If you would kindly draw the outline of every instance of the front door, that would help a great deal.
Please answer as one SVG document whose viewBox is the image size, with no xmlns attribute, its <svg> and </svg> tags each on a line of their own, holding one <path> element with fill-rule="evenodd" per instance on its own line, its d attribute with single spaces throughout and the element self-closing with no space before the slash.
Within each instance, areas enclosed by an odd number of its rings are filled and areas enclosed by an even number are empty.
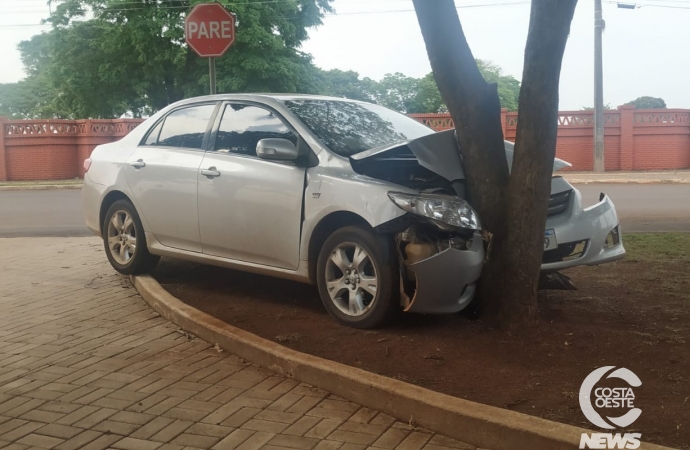
<svg viewBox="0 0 690 450">
<path fill-rule="evenodd" d="M 305 168 L 296 166 L 293 162 L 279 162 L 260 159 L 256 154 L 256 147 L 259 140 L 266 138 L 285 138 L 297 143 L 297 137 L 273 111 L 258 106 L 242 104 L 227 104 L 224 108 L 213 147 L 204 156 L 198 178 L 199 223 L 202 247 L 205 254 L 287 269 L 296 269 L 299 262 L 299 249 L 305 176 Z"/>
<path fill-rule="evenodd" d="M 217 105 L 213 103 L 185 107 L 171 112 L 151 130 L 144 141 L 128 159 L 125 171 L 128 184 L 133 194 L 135 203 L 139 214 L 148 226 L 148 229 L 162 245 L 195 252 L 201 252 L 199 233 L 197 203 L 197 176 L 204 154 L 204 149 L 210 135 L 210 124 Z"/>
</svg>

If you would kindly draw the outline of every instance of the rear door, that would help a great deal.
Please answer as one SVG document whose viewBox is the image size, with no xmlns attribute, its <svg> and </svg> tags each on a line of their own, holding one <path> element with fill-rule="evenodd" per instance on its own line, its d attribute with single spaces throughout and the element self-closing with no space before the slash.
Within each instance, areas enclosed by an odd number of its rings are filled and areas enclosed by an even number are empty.
<svg viewBox="0 0 690 450">
<path fill-rule="evenodd" d="M 148 225 L 150 231 L 162 245 L 189 251 L 201 252 L 199 232 L 197 204 L 197 174 L 209 139 L 212 121 L 215 115 L 218 104 L 215 102 L 181 107 L 171 112 L 155 126 L 127 161 L 126 173 L 127 181 L 134 196 L 138 211 Z"/>
<path fill-rule="evenodd" d="M 256 155 L 256 147 L 259 140 L 266 138 L 286 138 L 297 144 L 298 136 L 277 113 L 263 106 L 233 102 L 224 105 L 215 140 L 204 156 L 199 175 L 199 221 L 202 246 L 205 254 L 287 269 L 296 269 L 299 261 L 299 248 L 306 167 L 300 167 L 293 162 L 263 160 Z"/>
</svg>

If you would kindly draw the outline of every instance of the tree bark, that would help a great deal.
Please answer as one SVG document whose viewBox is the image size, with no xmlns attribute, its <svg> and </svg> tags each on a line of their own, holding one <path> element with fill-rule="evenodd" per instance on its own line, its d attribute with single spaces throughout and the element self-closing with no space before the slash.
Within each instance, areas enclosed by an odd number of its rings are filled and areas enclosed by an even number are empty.
<svg viewBox="0 0 690 450">
<path fill-rule="evenodd" d="M 558 123 L 559 83 L 563 56 L 577 0 L 533 0 L 528 37 L 526 47 L 522 83 L 519 101 L 517 134 L 514 157 L 508 191 L 508 202 L 507 217 L 508 231 L 505 242 L 508 251 L 502 256 L 505 267 L 503 289 L 505 304 L 501 310 L 500 322 L 520 326 L 520 317 L 531 323 L 536 317 L 537 309 L 536 295 L 543 252 L 544 234 L 555 154 Z"/>
<path fill-rule="evenodd" d="M 454 121 L 459 149 L 465 169 L 467 195 L 468 199 L 479 215 L 485 235 L 488 240 L 487 256 L 479 286 L 478 305 L 482 315 L 499 307 L 492 300 L 494 293 L 487 289 L 488 285 L 499 278 L 501 271 L 501 259 L 495 256 L 501 253 L 502 241 L 506 233 L 505 213 L 509 173 L 504 146 L 500 114 L 500 105 L 496 85 L 489 85 L 482 77 L 463 32 L 453 0 L 412 0 L 415 8 L 436 83 Z M 489 314 L 489 319 L 497 317 Z"/>
<path fill-rule="evenodd" d="M 536 292 L 543 249 L 544 230 L 554 155 L 557 126 L 558 86 L 562 59 L 576 0 L 533 0 L 519 108 L 518 133 L 512 176 L 510 176 L 505 153 L 500 117 L 500 104 L 495 85 L 487 84 L 482 78 L 464 34 L 453 0 L 413 0 L 435 79 L 455 124 L 459 149 L 464 164 L 469 200 L 480 216 L 488 240 L 486 261 L 480 281 L 479 291 L 482 315 L 505 329 L 536 322 Z"/>
</svg>

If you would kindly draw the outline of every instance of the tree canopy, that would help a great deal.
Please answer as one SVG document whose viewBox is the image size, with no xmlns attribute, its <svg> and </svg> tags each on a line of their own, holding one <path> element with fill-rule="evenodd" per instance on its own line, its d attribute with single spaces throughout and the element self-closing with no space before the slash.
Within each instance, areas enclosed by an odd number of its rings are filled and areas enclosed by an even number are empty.
<svg viewBox="0 0 690 450">
<path fill-rule="evenodd" d="M 116 117 L 128 113 L 137 116 L 148 114 L 182 98 L 206 94 L 208 87 L 207 62 L 195 54 L 184 42 L 184 19 L 191 6 L 200 0 L 144 0 L 137 2 L 114 0 L 65 0 L 60 2 L 48 20 L 52 29 L 19 44 L 28 77 L 25 81 L 1 87 L 12 98 L 36 97 L 30 95 L 30 86 L 50 94 L 31 101 L 12 102 L 12 107 L 2 104 L 3 110 L 24 116 L 83 117 Z M 308 28 L 319 25 L 324 14 L 331 11 L 330 0 L 301 0 L 278 2 L 239 2 L 230 4 L 223 0 L 236 15 L 238 31 L 233 49 L 217 61 L 218 91 L 312 92 L 316 90 L 315 80 L 308 75 L 312 59 L 298 49 L 307 36 Z"/>
<path fill-rule="evenodd" d="M 18 83 L 0 84 L 0 115 L 16 118 L 108 118 L 129 115 L 136 117 L 146 116 L 180 99 L 207 94 L 209 81 L 207 60 L 197 56 L 184 42 L 184 18 L 192 6 L 204 0 L 61 0 L 47 21 L 53 29 L 22 42 L 19 47 L 28 77 Z M 236 16 L 238 30 L 233 48 L 217 62 L 217 92 L 293 92 L 332 95 L 377 103 L 405 113 L 443 112 L 447 110 L 431 73 L 421 78 L 413 78 L 400 73 L 387 74 L 379 81 L 360 77 L 356 71 L 321 70 L 311 62 L 311 56 L 300 51 L 300 46 L 308 37 L 308 29 L 320 24 L 324 15 L 332 11 L 331 0 L 303 0 L 256 2 L 221 0 Z M 502 106 L 516 111 L 520 84 L 514 77 L 504 75 L 499 67 L 486 61 L 477 60 L 481 73 L 488 82 L 497 84 Z"/>
<path fill-rule="evenodd" d="M 625 104 L 632 105 L 636 107 L 636 109 L 664 109 L 667 107 L 665 101 L 661 98 L 652 97 L 648 96 L 642 96 Z"/>
<path fill-rule="evenodd" d="M 358 74 L 353 71 L 344 72 L 339 70 L 324 71 L 320 70 L 318 74 L 317 89 L 319 93 L 329 95 L 373 102 L 404 113 L 435 113 L 448 111 L 431 72 L 422 78 L 409 77 L 401 73 L 386 74 L 379 82 L 368 78 L 360 79 Z M 510 75 L 504 75 L 499 67 L 487 61 L 477 60 L 480 71 L 487 82 L 497 84 L 501 106 L 512 111 L 517 110 L 520 82 Z"/>
</svg>

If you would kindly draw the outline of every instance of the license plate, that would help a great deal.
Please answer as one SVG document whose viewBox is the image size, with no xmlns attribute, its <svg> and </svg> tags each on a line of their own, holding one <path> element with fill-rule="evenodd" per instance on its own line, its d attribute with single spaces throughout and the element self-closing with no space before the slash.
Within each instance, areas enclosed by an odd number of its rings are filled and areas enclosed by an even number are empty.
<svg viewBox="0 0 690 450">
<path fill-rule="evenodd" d="M 558 245 L 554 229 L 548 229 L 545 231 L 544 246 L 544 251 L 556 249 Z"/>
</svg>

